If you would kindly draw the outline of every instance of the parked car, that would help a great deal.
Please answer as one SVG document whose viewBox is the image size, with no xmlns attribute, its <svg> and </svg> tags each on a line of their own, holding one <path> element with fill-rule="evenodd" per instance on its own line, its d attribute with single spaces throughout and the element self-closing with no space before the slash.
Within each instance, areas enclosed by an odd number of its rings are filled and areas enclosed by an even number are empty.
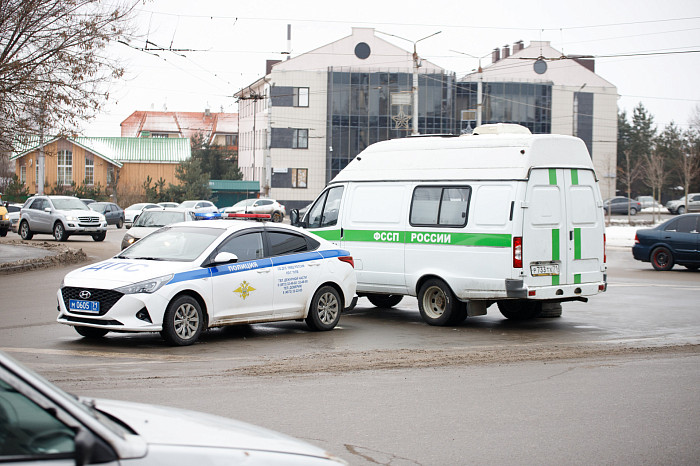
<svg viewBox="0 0 700 466">
<path fill-rule="evenodd" d="M 639 201 L 625 197 L 615 197 L 604 201 L 603 207 L 606 215 L 611 214 L 625 214 L 636 215 L 642 208 L 641 204 Z"/>
<path fill-rule="evenodd" d="M 94 199 L 85 198 L 81 198 L 80 200 L 87 205 L 89 205 L 96 202 Z"/>
<path fill-rule="evenodd" d="M 15 203 L 9 203 L 5 206 L 7 210 L 7 217 L 11 222 L 10 228 L 13 233 L 17 233 L 18 229 L 20 214 L 23 204 Z"/>
<path fill-rule="evenodd" d="M 172 208 L 166 208 L 162 210 L 157 210 L 153 209 L 144 211 L 134 223 L 132 227 L 124 236 L 121 243 L 121 249 L 124 249 L 144 237 L 162 227 L 175 223 L 186 221 L 195 221 L 194 211 L 188 209 Z"/>
<path fill-rule="evenodd" d="M 683 214 L 687 212 L 693 212 L 700 211 L 700 193 L 688 193 L 688 204 L 689 205 L 685 206 L 686 200 L 685 196 L 679 199 L 670 201 L 665 206 L 670 213 L 675 214 Z"/>
<path fill-rule="evenodd" d="M 265 214 L 270 214 L 272 222 L 282 222 L 286 214 L 285 206 L 272 199 L 257 199 L 253 198 L 240 201 L 232 206 L 224 209 L 224 213 L 242 213 Z"/>
<path fill-rule="evenodd" d="M 107 222 L 103 215 L 90 209 L 78 197 L 49 195 L 36 195 L 27 200 L 21 210 L 19 229 L 19 234 L 23 240 L 30 240 L 36 234 L 52 234 L 56 241 L 65 241 L 72 235 L 91 235 L 94 241 L 102 241 L 106 238 Z"/>
<path fill-rule="evenodd" d="M 157 204 L 165 208 L 175 208 L 179 207 L 180 204 L 176 202 L 160 202 Z"/>
<path fill-rule="evenodd" d="M 67 465 L 99 464 L 118 465 L 138 464 L 182 466 L 196 464 L 296 465 L 301 464 L 317 465 L 346 464 L 344 461 L 319 448 L 280 433 L 223 417 L 192 411 L 147 404 L 72 396 L 68 394 L 4 353 L 0 352 L 0 463 L 18 464 Z"/>
<path fill-rule="evenodd" d="M 637 201 L 641 204 L 641 209 L 651 208 L 655 206 L 659 205 L 656 201 L 653 196 L 638 196 L 634 199 Z"/>
<path fill-rule="evenodd" d="M 161 228 L 127 248 L 111 259 L 82 267 L 68 273 L 57 292 L 59 323 L 74 326 L 77 333 L 87 338 L 99 338 L 110 332 L 159 332 L 168 343 L 179 346 L 191 345 L 197 341 L 201 333 L 209 328 L 230 325 L 304 319 L 311 330 L 330 331 L 337 325 L 342 311 L 355 302 L 356 281 L 353 258 L 344 250 L 321 238 L 292 226 L 267 224 L 263 227 L 254 222 L 218 219 L 174 224 Z"/>
<path fill-rule="evenodd" d="M 218 212 L 216 205 L 209 201 L 205 200 L 188 200 L 180 203 L 178 207 L 185 209 L 190 209 L 196 212 Z"/>
<path fill-rule="evenodd" d="M 116 204 L 111 202 L 95 202 L 88 205 L 89 208 L 104 215 L 108 225 L 116 225 L 119 230 L 123 227 L 125 220 L 125 214 L 123 209 Z"/>
<path fill-rule="evenodd" d="M 635 259 L 645 262 L 651 262 L 654 269 L 664 271 L 673 269 L 674 264 L 682 265 L 692 270 L 697 270 L 700 266 L 700 214 L 685 214 L 669 220 L 653 228 L 636 230 L 635 243 L 632 250 Z"/>
<path fill-rule="evenodd" d="M 153 209 L 158 209 L 162 211 L 163 207 L 157 204 L 151 203 L 136 203 L 124 209 L 125 219 L 125 224 L 126 228 L 131 228 L 133 223 L 144 210 Z"/>
</svg>

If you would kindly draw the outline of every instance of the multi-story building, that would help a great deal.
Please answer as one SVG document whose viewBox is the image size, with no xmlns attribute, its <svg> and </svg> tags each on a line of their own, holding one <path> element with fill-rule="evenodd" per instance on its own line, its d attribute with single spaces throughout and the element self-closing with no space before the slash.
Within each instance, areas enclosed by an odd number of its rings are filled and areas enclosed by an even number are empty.
<svg viewBox="0 0 700 466">
<path fill-rule="evenodd" d="M 617 102 L 618 96 L 616 87 L 595 73 L 595 61 L 589 58 L 568 58 L 545 41 L 534 41 L 527 47 L 521 42 L 493 50 L 490 65 L 459 79 L 456 88 L 456 111 L 460 133 L 470 132 L 478 123 L 479 112 L 482 124 L 503 122 L 520 124 L 527 127 L 534 133 L 551 133 L 577 136 L 585 142 L 591 156 L 598 176 L 603 197 L 615 196 L 615 181 L 617 161 Z"/>
<path fill-rule="evenodd" d="M 457 134 L 475 128 L 478 112 L 483 123 L 506 122 L 524 124 L 534 133 L 572 134 L 582 138 L 590 149 L 604 196 L 614 195 L 616 164 L 617 89 L 595 73 L 593 60 L 566 59 L 546 42 L 532 42 L 528 48 L 517 42 L 511 55 L 509 46 L 494 52 L 491 65 L 456 82 L 454 75 L 438 66 L 382 39 L 371 28 L 353 28 L 351 35 L 286 61 L 269 62 L 265 75 L 249 86 L 238 91 L 240 123 L 239 165 L 246 180 L 259 181 L 262 195 L 275 198 L 291 208 L 307 205 L 343 167 L 368 145 L 383 140 L 408 136 L 412 133 L 414 115 L 412 92 L 414 67 L 418 64 L 418 133 L 423 134 Z M 479 87 L 483 98 L 478 106 Z"/>
<path fill-rule="evenodd" d="M 351 35 L 286 61 L 269 63 L 266 75 L 238 92 L 240 121 L 239 165 L 246 180 L 261 181 L 261 194 L 278 199 L 290 208 L 301 207 L 311 202 L 329 180 L 362 150 L 373 142 L 410 135 L 413 127 L 412 76 L 415 62 L 412 54 L 376 36 L 371 28 L 353 28 Z M 455 126 L 452 100 L 454 93 L 454 76 L 433 63 L 424 60 L 418 62 L 418 131 L 422 134 L 451 133 Z"/>
</svg>

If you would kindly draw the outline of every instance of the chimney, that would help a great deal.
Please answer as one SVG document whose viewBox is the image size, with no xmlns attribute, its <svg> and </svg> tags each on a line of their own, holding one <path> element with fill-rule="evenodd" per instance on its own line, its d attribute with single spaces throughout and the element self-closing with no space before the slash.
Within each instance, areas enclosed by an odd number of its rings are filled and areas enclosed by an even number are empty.
<svg viewBox="0 0 700 466">
<path fill-rule="evenodd" d="M 509 57 L 510 55 L 510 49 L 508 44 L 506 44 L 503 48 L 503 59 L 505 59 Z"/>
<path fill-rule="evenodd" d="M 495 48 L 492 52 L 492 63 L 495 63 L 499 61 L 500 59 L 500 50 L 499 48 Z"/>
<path fill-rule="evenodd" d="M 205 113 L 204 111 L 205 117 L 209 117 L 211 115 L 210 110 L 209 108 L 205 108 Z"/>
<path fill-rule="evenodd" d="M 519 51 L 524 49 L 524 44 L 522 40 L 515 42 L 513 46 L 513 54 L 517 53 Z"/>
</svg>

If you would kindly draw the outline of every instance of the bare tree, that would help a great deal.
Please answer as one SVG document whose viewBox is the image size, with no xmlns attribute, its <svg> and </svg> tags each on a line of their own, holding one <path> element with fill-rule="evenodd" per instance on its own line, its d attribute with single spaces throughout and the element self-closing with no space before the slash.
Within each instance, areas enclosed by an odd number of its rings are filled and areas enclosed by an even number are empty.
<svg viewBox="0 0 700 466">
<path fill-rule="evenodd" d="M 685 201 L 684 205 L 688 207 L 688 195 L 691 185 L 700 175 L 700 147 L 698 147 L 698 137 L 690 131 L 686 133 L 685 142 L 679 156 L 673 159 L 673 168 L 678 175 L 684 189 Z"/>
<path fill-rule="evenodd" d="M 622 165 L 618 165 L 618 179 L 621 180 L 625 187 L 626 187 L 627 197 L 631 199 L 632 185 L 636 181 L 642 177 L 644 168 L 642 164 L 637 163 L 633 163 L 631 155 L 631 150 L 625 150 L 623 153 L 623 158 Z M 631 223 L 630 212 L 630 201 L 628 201 L 628 223 Z"/>
<path fill-rule="evenodd" d="M 662 189 L 668 175 L 665 165 L 665 159 L 662 153 L 659 150 L 655 149 L 649 154 L 644 155 L 643 175 L 645 182 L 652 190 L 652 195 L 655 201 L 660 198 L 661 189 Z M 657 211 L 655 206 L 654 208 L 654 217 L 653 221 L 656 222 L 657 218 L 656 219 Z"/>
<path fill-rule="evenodd" d="M 123 75 L 124 70 L 120 63 L 107 54 L 107 45 L 122 38 L 130 32 L 129 26 L 138 0 L 125 0 L 129 3 L 109 2 L 98 0 L 0 0 L 0 152 L 12 150 L 18 140 L 37 134 L 39 127 L 53 134 L 74 132 L 80 122 L 92 118 L 109 97 L 108 84 Z"/>
</svg>

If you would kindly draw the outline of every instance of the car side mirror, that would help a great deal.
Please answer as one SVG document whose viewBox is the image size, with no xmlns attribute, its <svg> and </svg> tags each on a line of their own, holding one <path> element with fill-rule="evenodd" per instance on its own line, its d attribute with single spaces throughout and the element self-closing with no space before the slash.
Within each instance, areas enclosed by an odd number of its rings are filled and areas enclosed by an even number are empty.
<svg viewBox="0 0 700 466">
<path fill-rule="evenodd" d="M 103 441 L 86 429 L 78 428 L 74 438 L 75 444 L 75 462 L 76 466 L 82 466 L 86 464 L 113 462 L 119 459 L 116 453 Z"/>
<path fill-rule="evenodd" d="M 45 212 L 49 213 L 53 210 L 49 207 L 45 207 L 44 210 Z"/>
<path fill-rule="evenodd" d="M 290 224 L 294 226 L 306 227 L 306 224 L 303 222 L 298 209 L 292 209 L 290 212 Z"/>
<path fill-rule="evenodd" d="M 234 263 L 238 261 L 237 255 L 229 252 L 219 252 L 215 257 L 212 263 L 213 265 L 217 265 L 229 263 Z"/>
</svg>

